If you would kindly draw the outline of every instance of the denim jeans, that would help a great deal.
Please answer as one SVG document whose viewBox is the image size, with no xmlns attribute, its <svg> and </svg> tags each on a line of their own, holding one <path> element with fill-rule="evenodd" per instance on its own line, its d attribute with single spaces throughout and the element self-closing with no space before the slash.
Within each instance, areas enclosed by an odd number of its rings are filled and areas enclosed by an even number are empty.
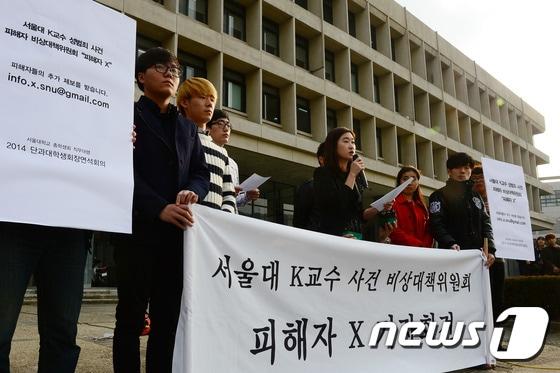
<svg viewBox="0 0 560 373">
<path fill-rule="evenodd" d="M 80 349 L 76 344 L 77 323 L 82 301 L 84 269 L 86 256 L 86 233 L 81 230 L 14 223 L 0 223 L 0 373 L 10 373 L 9 358 L 12 339 L 25 294 L 31 275 L 35 274 L 38 301 L 37 306 L 40 343 L 38 369 L 39 373 L 63 373 L 75 371 Z"/>
</svg>

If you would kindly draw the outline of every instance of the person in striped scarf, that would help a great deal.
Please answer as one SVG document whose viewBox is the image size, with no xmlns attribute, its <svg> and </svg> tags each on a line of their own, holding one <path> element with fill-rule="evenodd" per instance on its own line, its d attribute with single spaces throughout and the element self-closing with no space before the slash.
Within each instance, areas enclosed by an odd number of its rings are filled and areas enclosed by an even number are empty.
<svg viewBox="0 0 560 373">
<path fill-rule="evenodd" d="M 204 78 L 194 77 L 184 81 L 179 88 L 177 95 L 177 105 L 182 115 L 195 123 L 198 127 L 199 137 L 202 144 L 206 162 L 210 171 L 210 185 L 209 192 L 203 201 L 199 201 L 200 204 L 232 213 L 237 214 L 237 209 L 234 184 L 232 178 L 229 168 L 229 158 L 226 149 L 213 143 L 211 137 L 208 135 L 206 125 L 212 117 L 217 99 L 217 92 L 213 84 Z"/>
</svg>

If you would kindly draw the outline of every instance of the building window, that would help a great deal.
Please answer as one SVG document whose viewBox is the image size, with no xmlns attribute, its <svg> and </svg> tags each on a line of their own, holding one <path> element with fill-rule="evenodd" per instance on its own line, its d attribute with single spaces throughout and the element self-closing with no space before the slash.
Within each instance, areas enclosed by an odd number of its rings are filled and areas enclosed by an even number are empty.
<svg viewBox="0 0 560 373">
<path fill-rule="evenodd" d="M 281 107 L 280 97 L 278 88 L 267 85 L 263 85 L 263 119 L 276 123 L 280 123 L 281 119 L 280 113 Z"/>
<path fill-rule="evenodd" d="M 397 162 L 398 164 L 402 164 L 403 160 L 402 153 L 402 140 L 400 136 L 397 136 Z"/>
<path fill-rule="evenodd" d="M 246 106 L 245 77 L 241 74 L 230 70 L 224 69 L 223 76 L 223 105 L 230 108 L 240 111 L 245 112 L 246 110 Z"/>
<path fill-rule="evenodd" d="M 279 28 L 277 24 L 267 19 L 263 19 L 262 30 L 262 49 L 269 53 L 274 55 L 279 56 Z"/>
<path fill-rule="evenodd" d="M 400 104 L 399 99 L 398 88 L 396 85 L 394 88 L 394 98 L 395 108 L 395 112 L 400 112 Z"/>
<path fill-rule="evenodd" d="M 380 128 L 376 128 L 376 152 L 377 158 L 382 159 L 383 159 L 383 151 L 382 136 L 382 132 Z"/>
<path fill-rule="evenodd" d="M 224 33 L 228 34 L 232 36 L 241 40 L 245 40 L 245 8 L 230 1 L 224 1 Z"/>
<path fill-rule="evenodd" d="M 378 76 L 374 75 L 374 100 L 376 103 L 380 103 L 380 89 L 379 80 Z"/>
<path fill-rule="evenodd" d="M 355 136 L 355 145 L 357 150 L 361 150 L 362 149 L 361 136 L 361 121 L 358 119 L 353 119 L 353 129 Z"/>
<path fill-rule="evenodd" d="M 333 82 L 335 81 L 335 70 L 334 55 L 331 51 L 325 50 L 325 79 L 327 79 Z"/>
<path fill-rule="evenodd" d="M 396 62 L 396 39 L 391 39 L 391 59 Z"/>
<path fill-rule="evenodd" d="M 560 190 L 555 190 L 553 195 L 546 195 L 540 196 L 541 202 L 541 206 L 544 207 L 551 207 L 560 206 Z"/>
<path fill-rule="evenodd" d="M 137 59 L 138 57 L 149 49 L 154 48 L 160 46 L 160 44 L 156 41 L 152 39 L 147 38 L 141 35 L 137 35 L 136 46 L 136 55 Z"/>
<path fill-rule="evenodd" d="M 323 0 L 323 19 L 327 22 L 333 24 L 333 7 L 332 0 Z"/>
<path fill-rule="evenodd" d="M 337 118 L 336 111 L 332 109 L 327 109 L 326 113 L 327 125 L 327 133 L 337 127 Z"/>
<path fill-rule="evenodd" d="M 207 0 L 180 0 L 179 5 L 179 12 L 188 16 L 200 22 L 207 23 L 208 5 Z"/>
<path fill-rule="evenodd" d="M 296 65 L 307 70 L 309 69 L 309 48 L 307 39 L 296 35 Z"/>
<path fill-rule="evenodd" d="M 348 24 L 349 34 L 354 37 L 356 37 L 356 21 L 355 14 L 349 11 L 348 14 Z"/>
<path fill-rule="evenodd" d="M 295 3 L 300 6 L 306 9 L 308 9 L 308 1 L 306 0 L 295 0 Z"/>
<path fill-rule="evenodd" d="M 309 102 L 307 99 L 301 97 L 297 97 L 297 130 L 307 133 L 311 133 L 311 118 Z"/>
<path fill-rule="evenodd" d="M 358 66 L 355 64 L 351 64 L 351 88 L 353 92 L 358 93 L 359 93 L 359 89 L 358 70 Z"/>
<path fill-rule="evenodd" d="M 183 68 L 183 74 L 181 78 L 182 81 L 194 77 L 201 77 L 206 78 L 207 74 L 206 67 L 206 61 L 198 57 L 194 56 L 190 54 L 180 52 L 178 57 L 181 64 Z"/>
<path fill-rule="evenodd" d="M 376 28 L 373 24 L 370 29 L 371 33 L 371 48 L 377 50 L 377 35 Z"/>
</svg>

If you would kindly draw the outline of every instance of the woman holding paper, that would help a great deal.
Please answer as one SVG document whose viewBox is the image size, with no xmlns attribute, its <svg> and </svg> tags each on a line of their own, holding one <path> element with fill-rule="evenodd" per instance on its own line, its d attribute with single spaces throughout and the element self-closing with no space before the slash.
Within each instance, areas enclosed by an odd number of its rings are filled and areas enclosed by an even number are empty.
<svg viewBox="0 0 560 373">
<path fill-rule="evenodd" d="M 362 239 L 362 223 L 374 217 L 378 211 L 371 207 L 363 209 L 362 200 L 363 182 L 356 182 L 365 168 L 364 161 L 360 157 L 355 158 L 356 149 L 355 144 L 355 135 L 351 129 L 340 127 L 329 131 L 325 141 L 325 165 L 315 169 L 313 183 L 313 188 L 315 195 L 314 202 L 319 211 L 319 231 L 324 233 L 351 238 Z"/>
<path fill-rule="evenodd" d="M 412 180 L 404 190 L 397 197 L 393 206 L 397 217 L 398 225 L 396 229 L 390 234 L 391 243 L 406 246 L 425 247 L 429 248 L 433 246 L 433 238 L 430 232 L 428 223 L 429 215 L 427 207 L 419 185 L 420 173 L 414 166 L 405 166 L 398 172 L 396 182 L 397 186 L 400 185 L 410 179 Z"/>
</svg>

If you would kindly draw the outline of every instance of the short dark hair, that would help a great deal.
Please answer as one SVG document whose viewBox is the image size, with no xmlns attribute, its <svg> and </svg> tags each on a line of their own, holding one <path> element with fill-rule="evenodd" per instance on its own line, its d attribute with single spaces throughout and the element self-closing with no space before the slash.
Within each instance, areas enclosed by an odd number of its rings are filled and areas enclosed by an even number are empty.
<svg viewBox="0 0 560 373">
<path fill-rule="evenodd" d="M 540 236 L 536 238 L 537 241 L 541 240 L 545 240 L 545 237 L 541 236 Z"/>
<path fill-rule="evenodd" d="M 551 233 L 550 233 L 545 236 L 545 240 L 553 239 L 557 239 L 556 238 L 555 234 Z"/>
<path fill-rule="evenodd" d="M 209 127 L 217 121 L 221 119 L 225 119 L 229 120 L 229 116 L 227 112 L 224 111 L 219 109 L 215 109 L 213 113 L 213 115 L 209 122 L 207 124 L 208 128 Z"/>
<path fill-rule="evenodd" d="M 136 61 L 135 71 L 135 75 L 137 82 L 138 87 L 144 92 L 144 85 L 138 81 L 138 74 L 145 72 L 149 68 L 157 64 L 166 64 L 173 63 L 179 66 L 179 62 L 176 56 L 172 52 L 167 49 L 160 47 L 155 47 L 149 49 L 138 57 Z"/>
<path fill-rule="evenodd" d="M 483 175 L 483 169 L 481 165 L 476 165 L 472 170 L 472 174 L 470 175 Z"/>
<path fill-rule="evenodd" d="M 465 153 L 461 152 L 452 155 L 447 159 L 446 166 L 448 170 L 465 166 L 467 166 L 472 169 L 474 165 L 474 161 L 472 157 Z"/>
</svg>

